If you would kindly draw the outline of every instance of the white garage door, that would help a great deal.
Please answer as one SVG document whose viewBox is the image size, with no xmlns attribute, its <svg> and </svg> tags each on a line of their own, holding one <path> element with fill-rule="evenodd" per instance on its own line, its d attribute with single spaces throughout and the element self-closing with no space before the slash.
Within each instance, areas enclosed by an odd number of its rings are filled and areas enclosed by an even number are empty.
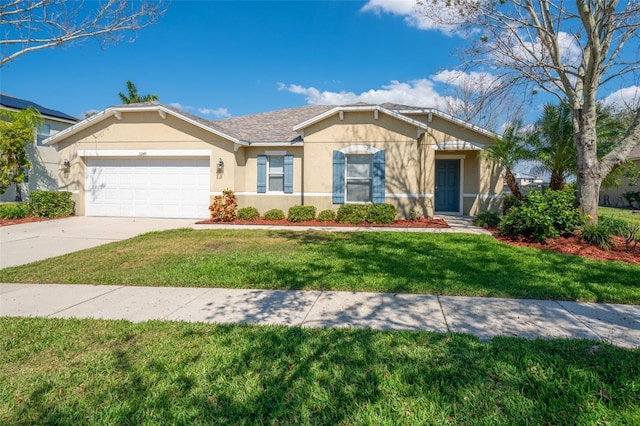
<svg viewBox="0 0 640 426">
<path fill-rule="evenodd" d="M 170 218 L 209 218 L 210 173 L 209 158 L 188 159 L 150 158 L 131 159 L 119 158 L 106 159 L 96 158 L 88 158 L 85 173 L 85 208 L 87 216 L 159 217 Z"/>
</svg>

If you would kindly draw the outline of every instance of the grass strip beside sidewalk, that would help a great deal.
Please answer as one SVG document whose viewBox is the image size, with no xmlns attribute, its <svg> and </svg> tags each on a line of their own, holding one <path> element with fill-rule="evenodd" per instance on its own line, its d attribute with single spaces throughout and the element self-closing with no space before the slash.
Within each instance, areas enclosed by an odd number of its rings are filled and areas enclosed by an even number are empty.
<svg viewBox="0 0 640 426">
<path fill-rule="evenodd" d="M 445 335 L 426 332 L 380 332 L 368 330 L 312 329 L 277 327 L 212 325 L 169 322 L 148 322 L 135 324 L 122 321 L 0 318 L 0 420 L 5 424 L 441 424 L 640 424 L 640 350 L 629 350 L 585 340 L 528 340 L 501 337 L 485 343 L 466 335 Z"/>
</svg>

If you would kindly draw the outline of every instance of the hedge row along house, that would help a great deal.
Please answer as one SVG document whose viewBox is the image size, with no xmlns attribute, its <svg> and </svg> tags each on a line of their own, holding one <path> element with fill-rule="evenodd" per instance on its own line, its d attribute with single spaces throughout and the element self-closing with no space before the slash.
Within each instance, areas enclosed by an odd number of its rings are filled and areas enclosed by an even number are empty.
<svg viewBox="0 0 640 426">
<path fill-rule="evenodd" d="M 501 204 L 503 183 L 500 169 L 477 155 L 495 140 L 495 134 L 433 109 L 391 104 L 312 105 L 213 121 L 206 120 L 167 105 L 153 102 L 110 107 L 47 139 L 45 144 L 57 147 L 60 158 L 59 188 L 72 192 L 78 215 L 205 218 L 212 198 L 226 189 L 234 190 L 240 207 L 252 206 L 263 212 L 276 207 L 286 212 L 292 205 L 314 205 L 320 210 L 337 208 L 344 203 L 389 203 L 395 206 L 400 216 L 445 214 L 472 215 L 487 209 L 498 210 Z"/>
</svg>

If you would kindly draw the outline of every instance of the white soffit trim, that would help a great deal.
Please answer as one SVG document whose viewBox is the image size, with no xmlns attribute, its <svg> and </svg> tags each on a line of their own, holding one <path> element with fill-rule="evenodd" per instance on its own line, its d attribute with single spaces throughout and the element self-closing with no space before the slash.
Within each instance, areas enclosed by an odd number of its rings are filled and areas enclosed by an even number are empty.
<svg viewBox="0 0 640 426">
<path fill-rule="evenodd" d="M 365 152 L 373 154 L 374 154 L 381 150 L 374 147 L 369 146 L 365 145 L 353 145 L 348 147 L 347 147 L 340 150 L 341 153 L 347 154 L 355 152 Z"/>
<path fill-rule="evenodd" d="M 422 129 L 427 131 L 428 127 L 425 123 L 413 119 L 395 111 L 384 108 L 377 105 L 364 105 L 360 106 L 340 106 L 332 109 L 324 113 L 320 114 L 293 127 L 293 131 L 298 132 L 311 125 L 321 121 L 337 113 L 341 115 L 345 112 L 360 112 L 364 111 L 381 112 Z"/>
<path fill-rule="evenodd" d="M 76 133 L 90 126 L 113 116 L 120 120 L 122 113 L 129 112 L 157 112 L 163 119 L 162 115 L 170 115 L 182 120 L 211 133 L 233 142 L 238 145 L 248 145 L 247 143 L 217 130 L 211 127 L 192 119 L 189 117 L 176 112 L 161 105 L 152 105 L 141 107 L 129 107 L 125 106 L 113 107 L 108 108 L 78 123 L 51 136 L 42 142 L 46 145 L 51 145 L 59 142 L 63 139 Z"/>
<path fill-rule="evenodd" d="M 484 145 L 477 143 L 468 142 L 459 140 L 455 141 L 451 141 L 440 143 L 436 143 L 433 147 L 434 150 L 482 150 L 484 147 Z"/>
<path fill-rule="evenodd" d="M 138 150 L 78 150 L 78 156 L 83 157 L 207 157 L 211 156 L 211 150 L 147 150 L 142 149 Z"/>
</svg>

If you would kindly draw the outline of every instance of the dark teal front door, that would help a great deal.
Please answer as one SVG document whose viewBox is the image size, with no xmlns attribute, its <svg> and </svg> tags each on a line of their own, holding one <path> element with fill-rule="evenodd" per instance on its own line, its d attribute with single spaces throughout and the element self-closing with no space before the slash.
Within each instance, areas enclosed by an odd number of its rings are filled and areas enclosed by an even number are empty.
<svg viewBox="0 0 640 426">
<path fill-rule="evenodd" d="M 435 210 L 443 212 L 460 212 L 460 160 L 436 160 L 435 199 Z"/>
</svg>

